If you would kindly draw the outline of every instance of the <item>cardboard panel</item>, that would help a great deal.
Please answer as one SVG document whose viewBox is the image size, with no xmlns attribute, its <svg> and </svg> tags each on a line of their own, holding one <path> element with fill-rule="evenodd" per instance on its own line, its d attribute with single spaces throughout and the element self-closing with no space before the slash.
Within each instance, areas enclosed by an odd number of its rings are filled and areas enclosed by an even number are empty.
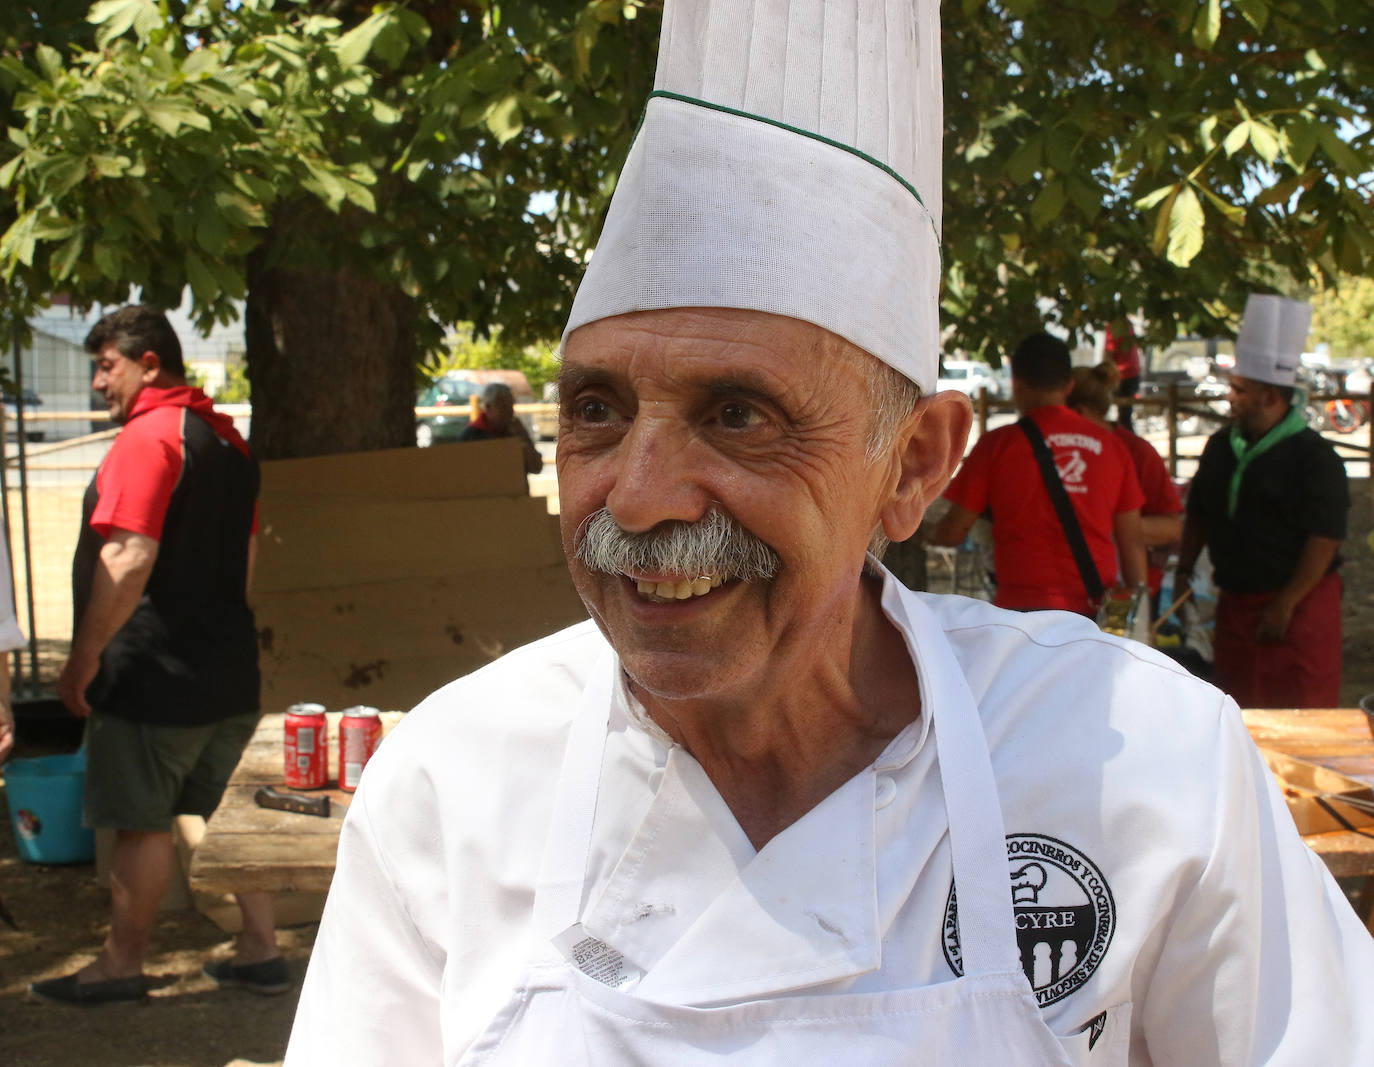
<svg viewBox="0 0 1374 1067">
<path fill-rule="evenodd" d="M 526 496 L 449 500 L 371 500 L 355 498 L 271 496 L 262 499 L 253 598 L 256 605 L 261 594 L 289 590 L 331 588 L 410 578 L 466 575 L 470 572 L 564 565 L 557 520 L 548 514 L 543 500 Z"/>
<path fill-rule="evenodd" d="M 525 566 L 437 578 L 407 579 L 335 589 L 283 591 L 255 596 L 263 677 L 262 698 L 265 711 L 282 711 L 293 702 L 314 701 L 333 709 L 364 702 L 384 709 L 407 709 L 442 685 L 487 663 L 506 652 L 587 617 L 563 563 L 540 567 Z"/>
<path fill-rule="evenodd" d="M 449 444 L 426 449 L 406 448 L 264 462 L 262 466 L 262 493 L 298 496 L 343 496 L 372 498 L 421 498 L 432 499 L 524 495 L 527 491 L 520 444 L 513 439 Z"/>
</svg>

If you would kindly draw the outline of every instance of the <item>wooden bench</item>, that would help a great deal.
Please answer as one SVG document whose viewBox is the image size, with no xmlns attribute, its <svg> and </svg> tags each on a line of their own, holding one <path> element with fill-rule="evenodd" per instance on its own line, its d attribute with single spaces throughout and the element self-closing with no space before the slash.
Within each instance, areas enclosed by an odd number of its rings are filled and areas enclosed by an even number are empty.
<svg viewBox="0 0 1374 1067">
<path fill-rule="evenodd" d="M 231 779 L 222 801 L 192 857 L 188 877 L 193 892 L 212 895 L 261 890 L 277 893 L 327 893 L 333 874 L 340 826 L 353 794 L 336 788 L 311 791 L 306 795 L 327 795 L 332 799 L 330 819 L 263 808 L 253 798 L 263 784 L 284 788 L 284 714 L 265 714 Z M 329 714 L 331 781 L 336 780 L 339 712 Z M 383 730 L 389 730 L 404 713 L 383 712 Z"/>
</svg>

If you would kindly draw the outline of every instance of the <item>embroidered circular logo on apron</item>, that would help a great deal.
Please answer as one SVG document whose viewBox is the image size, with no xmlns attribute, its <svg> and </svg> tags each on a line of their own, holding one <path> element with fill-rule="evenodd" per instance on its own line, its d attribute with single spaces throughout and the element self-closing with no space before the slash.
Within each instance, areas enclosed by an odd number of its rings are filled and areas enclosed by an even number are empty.
<svg viewBox="0 0 1374 1067">
<path fill-rule="evenodd" d="M 1082 986 L 1097 969 L 1110 943 L 1115 928 L 1115 906 L 1110 889 L 1099 868 L 1075 848 L 1051 836 L 1032 834 L 1013 834 L 1006 837 L 1011 892 L 1022 967 L 1041 1006 L 1052 1004 Z M 956 976 L 963 973 L 956 918 L 957 910 L 954 887 L 950 887 L 943 924 L 943 946 L 945 958 Z"/>
</svg>

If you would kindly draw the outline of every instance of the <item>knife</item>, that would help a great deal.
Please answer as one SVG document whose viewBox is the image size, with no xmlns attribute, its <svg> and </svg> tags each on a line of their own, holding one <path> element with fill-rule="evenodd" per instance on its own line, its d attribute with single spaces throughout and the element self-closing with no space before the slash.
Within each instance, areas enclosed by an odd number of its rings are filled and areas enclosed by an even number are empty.
<svg viewBox="0 0 1374 1067">
<path fill-rule="evenodd" d="M 260 807 L 327 818 L 341 818 L 343 811 L 333 812 L 331 808 L 331 798 L 327 795 L 308 796 L 282 791 L 270 786 L 262 786 L 255 792 L 255 801 Z"/>
</svg>

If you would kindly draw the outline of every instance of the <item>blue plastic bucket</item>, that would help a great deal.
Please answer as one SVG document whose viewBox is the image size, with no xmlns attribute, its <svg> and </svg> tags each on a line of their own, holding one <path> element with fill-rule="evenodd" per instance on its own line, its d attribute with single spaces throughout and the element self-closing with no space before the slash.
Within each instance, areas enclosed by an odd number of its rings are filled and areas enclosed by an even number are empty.
<svg viewBox="0 0 1374 1067">
<path fill-rule="evenodd" d="M 76 753 L 10 761 L 2 769 L 11 822 L 20 857 L 27 862 L 42 864 L 86 863 L 93 860 L 95 853 L 94 833 L 81 825 L 86 760 L 84 749 Z"/>
</svg>

